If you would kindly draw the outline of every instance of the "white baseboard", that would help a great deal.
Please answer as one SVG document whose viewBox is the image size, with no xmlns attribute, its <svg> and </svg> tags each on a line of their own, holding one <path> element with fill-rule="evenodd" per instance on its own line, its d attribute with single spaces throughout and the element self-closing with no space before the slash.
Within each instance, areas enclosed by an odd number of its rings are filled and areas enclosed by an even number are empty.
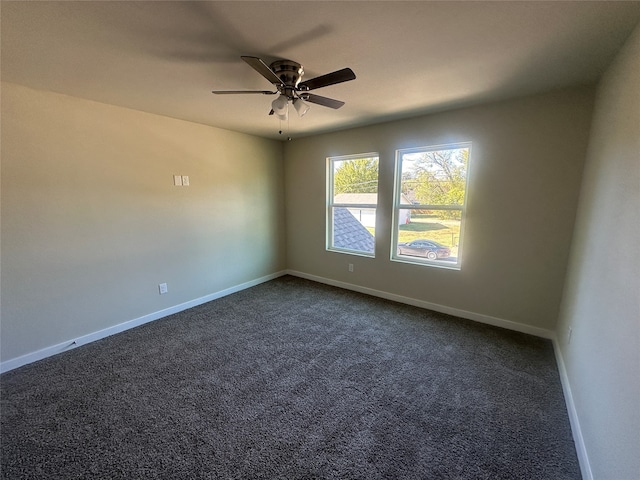
<svg viewBox="0 0 640 480">
<path fill-rule="evenodd" d="M 553 331 L 482 314 L 467 311 L 425 301 L 403 296 L 348 283 L 308 274 L 293 270 L 287 270 L 286 273 L 295 276 L 318 282 L 378 297 L 451 315 L 499 327 L 548 339 L 553 339 L 555 335 Z"/>
<path fill-rule="evenodd" d="M 557 364 L 562 386 L 574 441 L 583 480 L 593 480 L 593 474 L 591 470 L 590 464 L 575 405 L 566 368 L 558 339 L 555 334 L 552 340 Z"/>
<path fill-rule="evenodd" d="M 268 275 L 186 302 L 121 323 L 77 338 L 11 359 L 0 363 L 0 374 L 22 366 L 80 346 L 162 318 L 228 295 L 277 278 L 286 274 L 286 271 L 282 271 Z"/>
</svg>

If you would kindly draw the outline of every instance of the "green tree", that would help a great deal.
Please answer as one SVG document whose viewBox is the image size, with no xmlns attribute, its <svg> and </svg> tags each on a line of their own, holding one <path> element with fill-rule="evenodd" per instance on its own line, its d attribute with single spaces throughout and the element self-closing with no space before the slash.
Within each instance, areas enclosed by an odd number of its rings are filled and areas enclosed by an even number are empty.
<svg viewBox="0 0 640 480">
<path fill-rule="evenodd" d="M 347 193 L 376 193 L 378 185 L 378 158 L 360 158 L 362 159 L 346 160 L 334 171 L 334 194 Z"/>
<path fill-rule="evenodd" d="M 408 183 L 413 186 L 413 194 L 419 203 L 430 205 L 463 205 L 465 196 L 466 180 L 469 156 L 469 149 L 463 149 L 432 151 L 423 153 L 420 158 L 416 159 L 413 170 L 410 174 L 411 178 Z M 460 212 L 441 210 L 437 212 L 441 218 L 458 218 Z"/>
</svg>

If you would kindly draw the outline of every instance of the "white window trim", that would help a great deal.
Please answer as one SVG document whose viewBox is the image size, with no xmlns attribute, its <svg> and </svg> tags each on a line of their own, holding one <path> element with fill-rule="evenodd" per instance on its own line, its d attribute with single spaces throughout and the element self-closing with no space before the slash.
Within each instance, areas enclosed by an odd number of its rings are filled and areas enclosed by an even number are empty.
<svg viewBox="0 0 640 480">
<path fill-rule="evenodd" d="M 396 262 L 417 265 L 424 265 L 432 267 L 461 271 L 463 252 L 463 242 L 465 225 L 467 198 L 468 200 L 469 170 L 465 179 L 465 192 L 463 205 L 445 205 L 413 204 L 409 205 L 400 203 L 400 194 L 402 190 L 402 156 L 406 154 L 444 150 L 469 149 L 469 158 L 471 159 L 472 142 L 461 142 L 459 143 L 401 149 L 396 150 L 396 156 L 394 170 L 394 182 L 392 224 L 392 231 L 390 260 Z M 418 210 L 453 210 L 460 211 L 461 215 L 457 262 L 453 263 L 407 256 L 398 254 L 398 222 L 401 209 Z"/>
<path fill-rule="evenodd" d="M 326 184 L 327 188 L 326 195 L 326 239 L 325 247 L 327 251 L 366 257 L 371 258 L 375 258 L 375 246 L 374 252 L 370 253 L 364 251 L 332 246 L 334 236 L 333 227 L 333 208 L 348 208 L 373 209 L 377 219 L 378 209 L 378 203 L 374 204 L 365 204 L 335 203 L 333 200 L 335 196 L 334 191 L 333 166 L 335 161 L 346 161 L 373 157 L 380 159 L 379 153 L 375 152 L 347 155 L 340 155 L 326 158 L 327 162 Z M 374 237 L 374 245 L 377 243 Z M 379 180 L 379 170 L 378 172 L 378 182 Z"/>
</svg>

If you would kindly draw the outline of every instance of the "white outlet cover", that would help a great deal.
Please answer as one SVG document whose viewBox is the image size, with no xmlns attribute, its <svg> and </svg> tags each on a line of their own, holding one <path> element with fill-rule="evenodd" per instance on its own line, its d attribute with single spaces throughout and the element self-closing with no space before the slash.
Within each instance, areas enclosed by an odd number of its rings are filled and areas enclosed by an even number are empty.
<svg viewBox="0 0 640 480">
<path fill-rule="evenodd" d="M 159 289 L 159 292 L 162 296 L 162 294 L 166 294 L 168 292 L 168 288 L 167 283 L 162 283 L 158 285 Z"/>
<path fill-rule="evenodd" d="M 182 185 L 185 186 L 189 186 L 190 184 L 189 180 L 189 176 L 182 176 Z"/>
<path fill-rule="evenodd" d="M 182 176 L 180 175 L 175 175 L 173 176 L 174 180 L 174 186 L 182 186 L 183 184 Z"/>
</svg>

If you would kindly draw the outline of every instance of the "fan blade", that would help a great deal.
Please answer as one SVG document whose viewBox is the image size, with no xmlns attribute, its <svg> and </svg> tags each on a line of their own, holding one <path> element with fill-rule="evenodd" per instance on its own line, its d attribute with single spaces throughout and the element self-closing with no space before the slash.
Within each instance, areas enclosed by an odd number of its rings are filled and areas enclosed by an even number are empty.
<svg viewBox="0 0 640 480">
<path fill-rule="evenodd" d="M 341 107 L 346 103 L 341 101 L 321 96 L 313 94 L 306 94 L 303 99 L 308 102 L 331 108 L 336 109 Z"/>
<path fill-rule="evenodd" d="M 270 95 L 278 93 L 277 91 L 268 91 L 240 90 L 232 91 L 230 90 L 226 90 L 222 91 L 212 91 L 212 93 L 217 94 L 259 94 Z"/>
<path fill-rule="evenodd" d="M 280 78 L 258 57 L 245 56 L 241 56 L 242 59 L 259 73 L 271 83 L 278 85 L 284 85 Z"/>
<path fill-rule="evenodd" d="M 300 83 L 298 87 L 304 90 L 311 90 L 328 86 L 356 79 L 354 72 L 349 68 L 345 68 L 340 70 L 311 79 Z"/>
</svg>

